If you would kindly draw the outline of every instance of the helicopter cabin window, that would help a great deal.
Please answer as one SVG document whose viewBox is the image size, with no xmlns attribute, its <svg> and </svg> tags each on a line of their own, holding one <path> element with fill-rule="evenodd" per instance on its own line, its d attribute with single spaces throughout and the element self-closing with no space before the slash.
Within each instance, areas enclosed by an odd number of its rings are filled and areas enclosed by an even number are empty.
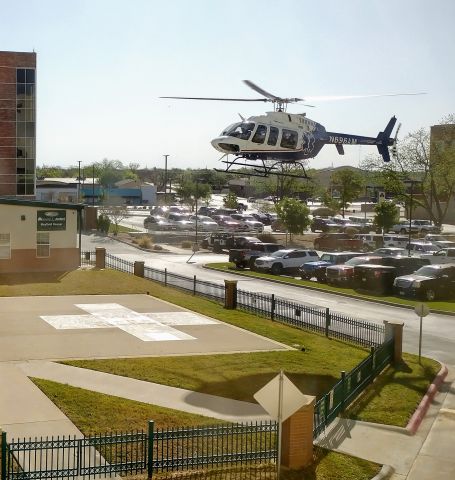
<svg viewBox="0 0 455 480">
<path fill-rule="evenodd" d="M 284 129 L 282 131 L 282 136 L 280 145 L 284 148 L 296 148 L 297 144 L 298 137 L 298 133 L 295 131 Z"/>
<path fill-rule="evenodd" d="M 252 139 L 252 142 L 259 144 L 265 143 L 264 142 L 266 137 L 267 131 L 267 127 L 264 125 L 260 125 L 260 123 L 257 127 L 256 131 Z"/>
<path fill-rule="evenodd" d="M 241 122 L 243 123 L 238 123 L 234 124 L 229 127 L 224 131 L 223 131 L 222 135 L 235 137 L 244 140 L 249 140 L 252 132 L 256 124 L 248 122 L 246 123 Z"/>
<path fill-rule="evenodd" d="M 275 146 L 277 142 L 278 139 L 279 129 L 275 127 L 270 127 L 270 131 L 267 143 L 268 145 Z"/>
</svg>

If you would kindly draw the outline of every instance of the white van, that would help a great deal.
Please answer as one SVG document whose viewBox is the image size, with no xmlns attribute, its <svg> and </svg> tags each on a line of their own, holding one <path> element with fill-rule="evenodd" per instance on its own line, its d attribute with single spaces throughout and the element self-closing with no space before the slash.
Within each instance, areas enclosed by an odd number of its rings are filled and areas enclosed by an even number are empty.
<svg viewBox="0 0 455 480">
<path fill-rule="evenodd" d="M 405 235 L 387 234 L 383 236 L 384 240 L 384 247 L 391 247 L 406 248 L 409 242 L 409 237 Z"/>
<path fill-rule="evenodd" d="M 365 250 L 373 250 L 383 246 L 383 243 L 382 234 L 356 234 L 354 238 L 360 239 L 362 240 L 365 247 L 366 247 Z"/>
</svg>

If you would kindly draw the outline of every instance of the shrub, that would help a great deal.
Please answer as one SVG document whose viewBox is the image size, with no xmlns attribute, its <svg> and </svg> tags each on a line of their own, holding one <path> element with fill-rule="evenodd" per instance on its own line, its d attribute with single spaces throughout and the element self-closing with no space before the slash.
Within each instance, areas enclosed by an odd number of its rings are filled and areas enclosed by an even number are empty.
<svg viewBox="0 0 455 480">
<path fill-rule="evenodd" d="M 158 244 L 154 244 L 153 246 L 153 250 L 159 251 L 163 250 L 163 247 L 162 246 Z"/>
<path fill-rule="evenodd" d="M 137 243 L 141 248 L 145 248 L 147 249 L 152 248 L 153 244 L 152 245 L 152 240 L 150 237 L 146 236 L 142 236 L 137 239 Z"/>
<path fill-rule="evenodd" d="M 181 246 L 181 248 L 187 249 L 191 249 L 192 247 L 192 242 L 188 240 L 184 240 L 186 241 L 182 241 Z"/>
<path fill-rule="evenodd" d="M 269 233 L 260 233 L 262 234 L 258 234 L 257 237 L 260 240 L 265 243 L 276 243 L 276 239 L 273 234 Z"/>
</svg>

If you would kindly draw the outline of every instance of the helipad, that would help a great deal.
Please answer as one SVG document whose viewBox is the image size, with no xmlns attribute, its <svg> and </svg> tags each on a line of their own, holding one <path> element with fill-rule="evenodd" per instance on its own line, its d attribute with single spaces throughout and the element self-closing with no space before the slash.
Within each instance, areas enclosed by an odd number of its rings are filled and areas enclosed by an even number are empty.
<svg viewBox="0 0 455 480">
<path fill-rule="evenodd" d="M 180 355 L 275 350 L 286 349 L 283 345 L 252 333 L 156 299 L 147 295 L 93 296 L 78 296 L 51 297 L 14 297 L 0 298 L 0 361 L 35 359 L 97 358 L 161 355 Z"/>
</svg>

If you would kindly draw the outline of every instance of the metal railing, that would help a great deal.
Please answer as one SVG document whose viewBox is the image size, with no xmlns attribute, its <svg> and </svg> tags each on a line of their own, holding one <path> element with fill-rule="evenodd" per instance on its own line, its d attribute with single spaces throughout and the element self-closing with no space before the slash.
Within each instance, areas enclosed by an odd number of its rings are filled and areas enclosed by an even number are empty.
<svg viewBox="0 0 455 480">
<path fill-rule="evenodd" d="M 341 379 L 320 400 L 316 402 L 314 409 L 314 423 L 313 436 L 315 438 L 324 431 L 329 424 L 351 403 L 352 403 L 388 364 L 390 364 L 393 358 L 394 340 L 391 339 L 377 348 L 372 347 L 369 356 L 348 373 L 342 372 Z"/>
<path fill-rule="evenodd" d="M 383 343 L 385 327 L 366 321 L 358 320 L 340 313 L 333 312 L 326 308 L 312 307 L 268 294 L 252 292 L 237 289 L 237 308 L 258 315 L 298 328 L 324 334 L 328 337 L 334 338 L 355 343 L 362 346 L 378 346 Z M 166 286 L 171 286 L 201 296 L 221 302 L 225 302 L 225 288 L 224 284 L 200 280 L 195 275 L 191 277 L 170 272 L 166 269 L 162 270 L 144 266 L 144 278 L 162 283 Z M 134 273 L 134 262 L 129 262 L 110 254 L 106 254 L 106 267 L 129 273 Z"/>
<path fill-rule="evenodd" d="M 269 421 L 251 423 L 159 429 L 154 430 L 154 422 L 151 421 L 147 432 L 143 431 L 88 436 L 84 438 L 69 437 L 22 439 L 7 441 L 6 433 L 2 432 L 2 449 L 1 480 L 29 480 L 58 478 L 62 479 L 91 478 L 116 474 L 136 474 L 147 472 L 149 479 L 155 473 L 164 471 L 187 470 L 228 465 L 238 465 L 268 463 L 276 463 L 277 455 L 277 422 Z"/>
</svg>

